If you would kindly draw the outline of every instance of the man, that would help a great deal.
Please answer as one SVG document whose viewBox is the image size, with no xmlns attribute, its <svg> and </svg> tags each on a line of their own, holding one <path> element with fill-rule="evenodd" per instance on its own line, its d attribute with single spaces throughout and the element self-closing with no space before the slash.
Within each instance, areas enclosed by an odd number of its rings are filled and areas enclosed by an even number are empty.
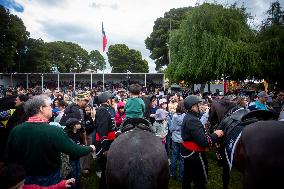
<svg viewBox="0 0 284 189">
<path fill-rule="evenodd" d="M 260 91 L 262 92 L 259 92 L 257 96 L 259 98 L 255 101 L 254 105 L 248 107 L 249 110 L 268 110 L 266 111 L 270 110 L 270 109 L 267 105 L 266 103 L 268 99 L 268 96 L 266 92 L 264 91 Z"/>
<path fill-rule="evenodd" d="M 66 121 L 70 118 L 74 118 L 78 119 L 83 122 L 84 120 L 84 113 L 83 111 L 86 106 L 87 108 L 88 101 L 89 103 L 89 98 L 87 97 L 83 94 L 78 94 L 77 98 L 76 99 L 75 103 L 73 103 L 67 106 L 61 119 L 60 122 L 61 125 L 65 125 Z"/>
<path fill-rule="evenodd" d="M 209 135 L 205 130 L 203 125 L 199 119 L 200 113 L 200 104 L 202 101 L 200 97 L 195 95 L 191 95 L 185 98 L 184 103 L 185 109 L 188 111 L 183 120 L 181 127 L 181 134 L 183 142 L 181 148 L 181 154 L 184 159 L 184 175 L 182 185 L 183 189 L 191 189 L 191 182 L 193 182 L 195 188 L 201 189 L 205 189 L 206 187 L 208 171 L 208 163 L 206 153 L 205 153 L 208 147 L 217 142 L 217 138 L 224 136 L 222 130 L 216 130 L 213 134 Z"/>
<path fill-rule="evenodd" d="M 96 149 L 97 163 L 101 170 L 101 177 L 99 183 L 99 189 L 103 189 L 106 188 L 105 173 L 107 159 L 106 156 L 111 144 L 114 140 L 116 136 L 115 131 L 115 126 L 113 118 L 110 113 L 109 111 L 111 107 L 111 105 L 112 95 L 108 92 L 103 92 L 98 96 L 98 100 L 101 105 L 97 110 L 96 112 L 95 119 L 95 129 L 96 137 L 95 141 L 96 145 Z"/>
<path fill-rule="evenodd" d="M 274 101 L 273 99 L 272 106 L 272 107 L 278 114 L 279 115 L 284 104 L 284 90 L 280 90 L 278 94 L 276 99 Z"/>
<path fill-rule="evenodd" d="M 23 166 L 27 172 L 27 176 L 25 180 L 25 184 L 36 184 L 42 186 L 50 186 L 61 181 L 60 174 L 61 161 L 60 154 L 64 153 L 73 157 L 80 157 L 89 153 L 95 150 L 95 146 L 80 146 L 71 141 L 64 131 L 58 127 L 49 125 L 48 122 L 52 115 L 52 110 L 49 97 L 45 95 L 40 95 L 34 97 L 26 102 L 24 107 L 25 111 L 29 117 L 27 121 L 15 127 L 11 132 L 8 139 L 6 155 L 6 159 L 7 163 L 15 163 Z"/>
</svg>

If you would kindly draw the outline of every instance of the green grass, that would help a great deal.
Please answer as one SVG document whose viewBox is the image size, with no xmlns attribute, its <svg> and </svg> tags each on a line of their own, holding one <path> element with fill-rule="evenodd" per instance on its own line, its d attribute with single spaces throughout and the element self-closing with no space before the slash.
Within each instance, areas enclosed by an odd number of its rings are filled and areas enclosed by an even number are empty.
<svg viewBox="0 0 284 189">
<path fill-rule="evenodd" d="M 218 166 L 215 156 L 214 151 L 209 151 L 208 154 L 209 174 L 209 179 L 207 188 L 210 189 L 222 189 L 222 168 Z M 86 174 L 82 174 L 81 179 L 81 183 L 82 189 L 97 189 L 99 180 L 95 173 L 95 161 L 93 161 L 92 164 L 92 168 L 89 174 L 87 176 Z M 242 187 L 242 178 L 240 174 L 234 168 L 231 173 L 230 183 L 229 188 L 232 189 L 241 189 Z M 181 183 L 178 181 L 171 179 L 170 178 L 169 184 L 169 188 L 172 189 L 181 189 Z"/>
</svg>

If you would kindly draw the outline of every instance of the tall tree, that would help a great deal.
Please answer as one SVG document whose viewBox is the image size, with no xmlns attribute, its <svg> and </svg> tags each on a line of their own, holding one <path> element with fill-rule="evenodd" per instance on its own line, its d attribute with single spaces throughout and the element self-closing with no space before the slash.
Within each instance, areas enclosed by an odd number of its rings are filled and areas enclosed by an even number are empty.
<svg viewBox="0 0 284 189">
<path fill-rule="evenodd" d="M 15 71 L 19 72 L 19 64 L 21 64 L 21 57 L 24 51 L 25 46 L 24 45 L 26 40 L 28 39 L 29 33 L 27 32 L 22 20 L 18 17 L 14 15 L 10 14 L 9 10 L 4 8 L 1 4 L 0 6 L 0 62 L 1 60 L 0 72 L 15 72 Z M 18 64 L 15 69 L 16 62 L 15 61 L 16 59 Z"/>
<path fill-rule="evenodd" d="M 97 69 L 102 70 L 104 70 L 106 67 L 106 63 L 105 59 L 98 50 L 93 50 L 89 53 L 90 65 L 90 69 L 97 70 Z"/>
<path fill-rule="evenodd" d="M 186 18 L 182 23 L 179 29 L 172 32 L 170 40 L 171 58 L 172 61 L 166 72 L 169 78 L 175 81 L 180 80 L 184 80 L 193 83 L 203 83 L 209 80 L 220 78 L 223 76 L 230 76 L 231 79 L 244 79 L 253 74 L 257 69 L 256 64 L 259 60 L 259 57 L 256 51 L 256 47 L 254 43 L 254 34 L 247 23 L 247 16 L 243 9 L 239 9 L 234 6 L 226 8 L 221 5 L 219 5 L 204 3 L 205 4 L 193 8 L 189 11 Z"/>
<path fill-rule="evenodd" d="M 90 61 L 89 60 L 88 52 L 77 44 L 71 42 L 59 41 L 55 41 L 57 42 L 52 42 L 48 43 L 49 59 L 54 69 L 60 72 L 79 72 L 86 71 L 87 68 L 89 68 Z"/>
<path fill-rule="evenodd" d="M 112 73 L 125 73 L 130 72 L 135 73 L 142 72 L 144 73 L 149 71 L 148 63 L 146 60 L 142 60 L 142 56 L 140 52 L 136 50 L 132 49 L 130 49 L 124 44 L 117 44 L 109 46 L 108 52 L 107 54 L 109 63 L 112 68 Z"/>
<path fill-rule="evenodd" d="M 184 7 L 186 8 L 182 8 L 172 9 L 168 12 L 165 13 L 163 17 L 156 19 L 155 23 L 154 24 L 153 31 L 150 35 L 145 41 L 146 48 L 150 50 L 151 53 L 150 58 L 154 60 L 155 60 L 156 68 L 154 69 L 158 70 L 162 67 L 167 65 L 169 64 L 168 51 L 169 36 L 170 30 L 178 29 L 180 25 L 180 22 L 185 18 L 186 14 L 191 8 L 189 7 Z"/>
<path fill-rule="evenodd" d="M 24 54 L 22 57 L 22 65 L 21 72 L 33 73 L 38 72 L 50 72 L 52 67 L 52 63 L 50 59 L 49 52 L 46 43 L 41 39 L 37 39 L 29 38 L 26 44 L 26 49 Z"/>
<path fill-rule="evenodd" d="M 263 78 L 271 82 L 277 82 L 278 84 L 282 83 L 282 87 L 284 87 L 283 82 L 284 69 L 283 71 L 284 63 L 284 13 L 281 9 L 280 3 L 277 1 L 272 3 L 268 11 L 267 10 L 268 17 L 264 20 L 260 30 L 257 36 L 259 51 L 262 60 L 259 65 L 260 71 L 258 77 L 262 79 Z"/>
</svg>

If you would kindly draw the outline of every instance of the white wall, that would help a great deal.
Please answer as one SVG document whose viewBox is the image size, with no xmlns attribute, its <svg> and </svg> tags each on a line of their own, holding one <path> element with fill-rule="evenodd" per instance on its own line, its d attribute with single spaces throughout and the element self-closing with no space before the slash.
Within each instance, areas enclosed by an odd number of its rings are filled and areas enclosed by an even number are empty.
<svg viewBox="0 0 284 189">
<path fill-rule="evenodd" d="M 211 84 L 210 87 L 211 92 L 214 93 L 216 92 L 216 89 L 219 89 L 220 92 L 224 90 L 224 88 L 223 84 Z M 199 90 L 200 90 L 201 86 L 201 84 L 195 84 L 194 87 L 194 91 Z M 204 90 L 204 92 L 208 92 L 208 84 L 206 84 Z"/>
</svg>

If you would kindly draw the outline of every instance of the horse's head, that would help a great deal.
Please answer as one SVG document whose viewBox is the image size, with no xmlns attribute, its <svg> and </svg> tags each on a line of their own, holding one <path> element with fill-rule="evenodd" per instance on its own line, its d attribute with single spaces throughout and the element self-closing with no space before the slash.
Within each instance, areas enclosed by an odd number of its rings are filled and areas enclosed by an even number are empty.
<svg viewBox="0 0 284 189">
<path fill-rule="evenodd" d="M 208 121 L 210 124 L 210 130 L 211 132 L 214 128 L 215 130 L 216 124 L 217 126 L 219 122 L 218 118 L 218 116 L 215 106 L 215 101 L 213 101 L 210 105 L 209 114 Z"/>
<path fill-rule="evenodd" d="M 216 101 L 212 101 L 211 106 L 210 104 L 209 116 L 208 120 L 211 126 L 210 130 L 212 131 L 217 128 L 220 123 L 229 111 L 230 110 L 234 107 L 236 106 L 236 104 L 232 102 L 225 100 L 214 100 Z"/>
</svg>

